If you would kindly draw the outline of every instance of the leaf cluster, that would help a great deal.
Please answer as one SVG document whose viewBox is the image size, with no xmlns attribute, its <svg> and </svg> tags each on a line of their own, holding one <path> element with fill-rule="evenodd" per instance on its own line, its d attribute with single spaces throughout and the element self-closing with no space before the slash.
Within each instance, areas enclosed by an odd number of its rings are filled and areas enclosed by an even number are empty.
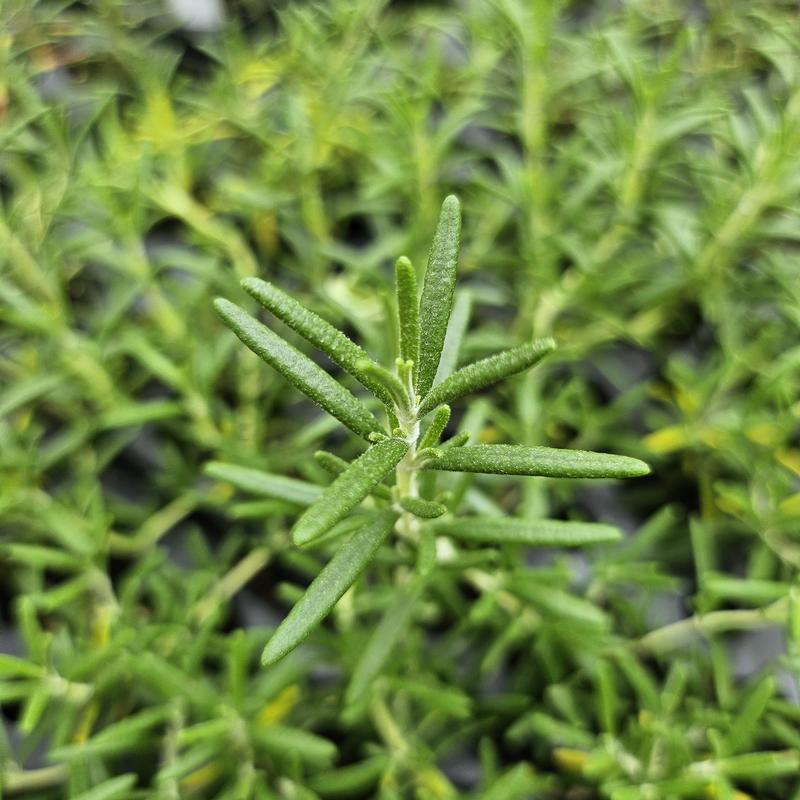
<svg viewBox="0 0 800 800">
<path fill-rule="evenodd" d="M 281 3 L 230 0 L 218 30 L 187 30 L 156 0 L 80 3 L 4 0 L 0 16 L 0 792 L 21 798 L 452 798 L 797 798 L 798 646 L 798 281 L 798 47 L 796 6 L 788 2 L 637 2 Z M 413 473 L 393 467 L 328 531 L 298 547 L 292 527 L 369 448 L 409 436 L 408 371 L 410 367 L 420 425 Z M 370 560 L 302 647 L 264 669 L 258 657 L 331 563 L 347 578 Z M 508 474 L 544 464 L 543 445 L 572 460 L 578 450 L 627 454 L 654 465 L 646 479 L 592 481 Z M 209 300 L 219 295 L 267 323 L 274 359 L 309 362 L 296 387 L 225 332 Z M 442 198 L 452 193 L 463 203 L 458 285 L 451 283 L 444 239 L 425 305 L 425 266 Z M 559 344 L 540 364 L 492 386 L 478 385 L 469 364 L 486 378 L 542 354 L 550 337 Z M 460 471 L 507 446 L 522 448 L 501 473 Z M 358 432 L 306 399 L 303 386 L 329 401 Z M 423 310 L 447 306 L 449 321 L 423 322 Z M 373 554 L 379 519 L 397 518 Z M 414 474 L 416 497 L 397 478 Z"/>
</svg>

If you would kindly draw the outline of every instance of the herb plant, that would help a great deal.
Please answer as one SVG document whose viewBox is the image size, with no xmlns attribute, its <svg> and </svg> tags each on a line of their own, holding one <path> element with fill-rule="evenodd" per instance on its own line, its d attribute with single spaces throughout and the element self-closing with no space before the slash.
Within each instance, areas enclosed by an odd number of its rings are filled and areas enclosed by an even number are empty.
<svg viewBox="0 0 800 800">
<path fill-rule="evenodd" d="M 800 171 L 800 38 L 796 0 L 432 0 L 428 2 L 241 0 L 2 0 L 0 24 L 0 794 L 13 800 L 751 800 L 800 800 L 800 349 Z M 364 499 L 325 533 L 298 546 L 290 533 L 301 518 L 307 533 L 328 525 L 333 505 L 305 517 L 339 475 L 372 447 L 388 458 L 407 403 L 397 354 L 429 385 L 415 457 L 428 450 L 427 466 L 478 464 L 483 448 L 551 446 L 632 455 L 653 465 L 652 475 L 634 480 L 577 480 L 393 466 Z M 444 196 L 458 194 L 465 219 L 449 321 L 418 338 L 413 300 Z M 210 300 L 231 299 L 322 368 L 296 375 L 360 433 L 316 405 L 223 328 Z M 284 619 L 335 559 L 339 580 L 354 574 L 369 564 L 304 643 L 265 668 L 259 658 Z M 464 365 L 550 337 L 559 344 L 538 366 L 463 398 L 442 397 L 446 379 Z M 305 307 L 362 345 L 306 340 Z M 257 276 L 277 287 L 264 296 L 296 318 L 294 330 L 239 287 Z M 610 539 L 594 521 L 624 530 L 624 537 L 579 548 L 564 547 L 564 525 Z M 204 6 L 217 8 L 218 25 L 189 26 L 180 20 Z M 325 614 L 336 586 L 302 614 L 303 622 Z M 295 352 L 270 339 L 271 358 L 297 365 Z M 397 519 L 373 554 L 383 514 Z M 398 487 L 415 479 L 417 498 Z"/>
<path fill-rule="evenodd" d="M 340 535 L 345 540 L 268 642 L 261 659 L 264 666 L 274 664 L 303 640 L 351 586 L 393 530 L 417 555 L 417 572 L 424 581 L 435 569 L 438 555 L 451 539 L 500 545 L 577 546 L 614 541 L 621 533 L 610 525 L 542 519 L 507 519 L 500 517 L 459 517 L 452 497 L 437 492 L 436 480 L 420 481 L 420 472 L 441 471 L 569 478 L 628 478 L 648 474 L 648 465 L 635 458 L 584 451 L 502 444 L 471 445 L 459 434 L 440 442 L 451 414 L 449 403 L 531 368 L 556 347 L 549 337 L 492 355 L 448 374 L 439 367 L 453 304 L 461 225 L 460 205 L 455 195 L 445 198 L 431 248 L 419 299 L 414 267 L 404 255 L 396 263 L 396 303 L 399 352 L 392 372 L 376 363 L 346 335 L 271 284 L 256 278 L 246 278 L 241 286 L 276 317 L 338 364 L 383 402 L 387 422 L 383 426 L 366 405 L 299 350 L 231 302 L 220 298 L 214 303 L 222 319 L 247 346 L 308 397 L 372 445 L 349 464 L 323 451 L 317 455 L 337 476 L 296 521 L 291 532 L 295 545 L 306 546 Z M 373 509 L 359 514 L 355 533 L 352 524 L 339 525 L 373 493 Z M 225 464 L 214 464 L 210 473 L 225 477 Z M 389 492 L 384 480 L 392 472 L 395 484 Z M 390 647 L 382 646 L 381 659 L 388 659 Z M 275 498 L 285 499 L 278 489 Z"/>
</svg>

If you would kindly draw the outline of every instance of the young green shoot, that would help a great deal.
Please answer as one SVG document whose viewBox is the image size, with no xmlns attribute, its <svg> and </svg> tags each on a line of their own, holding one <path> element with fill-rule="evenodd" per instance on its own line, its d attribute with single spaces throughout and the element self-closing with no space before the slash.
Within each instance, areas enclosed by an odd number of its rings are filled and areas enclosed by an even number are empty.
<svg viewBox="0 0 800 800">
<path fill-rule="evenodd" d="M 634 458 L 609 454 L 509 444 L 467 446 L 465 432 L 440 443 L 450 417 L 450 405 L 466 395 L 533 368 L 556 348 L 554 339 L 544 338 L 492 355 L 455 371 L 434 386 L 453 304 L 461 225 L 460 205 L 454 195 L 445 198 L 431 249 L 421 297 L 417 300 L 416 277 L 411 262 L 403 256 L 396 263 L 395 292 L 399 349 L 392 371 L 371 360 L 365 351 L 330 324 L 269 283 L 253 278 L 244 279 L 243 286 L 262 306 L 345 369 L 386 405 L 386 423 L 382 426 L 365 404 L 280 336 L 225 299 L 215 301 L 221 318 L 247 346 L 326 411 L 373 444 L 350 464 L 332 454 L 320 453 L 316 458 L 334 477 L 334 481 L 309 503 L 292 528 L 293 543 L 302 547 L 322 540 L 369 496 L 380 513 L 371 516 L 346 540 L 272 636 L 263 654 L 263 664 L 273 664 L 298 645 L 324 618 L 373 557 L 393 527 L 407 546 L 425 551 L 425 575 L 436 566 L 435 537 L 479 543 L 574 547 L 613 541 L 621 534 L 612 526 L 585 522 L 458 516 L 436 495 L 435 481 L 426 481 L 424 494 L 418 480 L 421 470 L 567 478 L 626 478 L 648 474 L 649 466 Z M 247 473 L 232 474 L 230 466 L 209 466 L 209 473 L 247 481 Z M 311 497 L 288 483 L 290 498 Z M 433 418 L 423 433 L 421 420 L 432 412 Z M 279 485 L 264 479 L 262 493 Z M 382 481 L 393 473 L 392 487 Z"/>
</svg>

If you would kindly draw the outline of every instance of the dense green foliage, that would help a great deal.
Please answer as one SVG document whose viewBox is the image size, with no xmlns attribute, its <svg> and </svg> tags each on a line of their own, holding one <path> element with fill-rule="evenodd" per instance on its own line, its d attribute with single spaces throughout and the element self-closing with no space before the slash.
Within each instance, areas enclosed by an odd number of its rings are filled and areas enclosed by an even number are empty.
<svg viewBox="0 0 800 800">
<path fill-rule="evenodd" d="M 596 3 L 538 0 L 390 5 L 372 0 L 310 4 L 231 1 L 224 29 L 205 34 L 176 31 L 161 2 L 5 0 L 0 10 L 0 780 L 3 795 L 31 798 L 429 798 L 800 799 L 799 400 L 800 26 L 795 2 L 726 0 Z M 420 473 L 420 498 L 404 498 L 401 518 L 420 521 L 418 546 L 391 534 L 390 478 L 298 548 L 291 531 L 368 447 L 400 392 L 385 368 L 400 353 L 420 394 L 442 386 L 428 417 L 433 468 Z M 517 477 L 526 464 L 502 457 L 504 475 L 453 472 L 508 445 L 581 451 L 605 451 L 648 461 L 654 473 L 631 481 Z M 282 358 L 272 371 L 225 328 L 211 304 L 218 295 L 246 310 L 239 312 Z M 298 650 L 278 640 L 265 668 L 259 657 L 281 619 L 322 618 L 340 587 L 364 572 Z M 451 238 L 442 237 L 426 270 L 442 199 L 453 192 L 461 201 L 459 280 L 453 291 Z M 480 384 L 458 368 L 510 348 L 516 354 L 491 363 L 507 381 L 469 396 Z M 531 343 L 550 336 L 558 346 L 529 372 L 514 376 Z M 286 371 L 299 362 L 295 385 L 342 412 L 354 435 L 287 383 Z M 453 300 L 448 325 L 431 326 L 431 311 Z M 587 550 L 530 550 L 570 538 Z M 406 311 L 396 326 L 395 285 Z"/>
<path fill-rule="evenodd" d="M 290 533 L 295 544 L 302 546 L 339 536 L 339 525 L 373 493 L 386 503 L 359 516 L 352 536 L 339 544 L 336 553 L 268 641 L 261 660 L 265 667 L 273 664 L 305 640 L 355 582 L 393 528 L 404 540 L 398 550 L 416 552 L 419 577 L 430 578 L 441 548 L 451 546 L 443 526 L 430 528 L 422 522 L 459 510 L 451 492 L 437 493 L 437 481 L 430 476 L 421 486 L 420 474 L 431 470 L 562 478 L 631 478 L 649 474 L 648 464 L 627 456 L 545 447 L 503 444 L 466 446 L 466 431 L 440 442 L 452 410 L 446 402 L 531 368 L 556 346 L 550 338 L 497 353 L 448 374 L 442 372 L 441 358 L 452 309 L 459 250 L 460 204 L 452 194 L 444 200 L 426 269 L 423 293 L 418 298 L 409 259 L 401 256 L 396 263 L 396 319 L 399 344 L 394 372 L 359 356 L 362 351 L 340 331 L 275 288 L 246 279 L 242 283 L 264 306 L 357 377 L 374 377 L 375 399 L 388 399 L 384 429 L 361 402 L 291 345 L 237 306 L 221 298 L 214 303 L 223 321 L 244 343 L 312 401 L 374 444 L 350 463 L 322 450 L 314 456 L 335 478 L 299 517 Z M 519 519 L 499 514 L 485 519 L 472 516 L 451 520 L 450 533 L 480 529 L 476 539 L 495 544 L 521 541 L 503 530 L 506 524 L 526 531 L 524 543 L 564 547 L 618 539 L 620 532 L 609 525 L 541 519 Z M 531 533 L 531 527 L 548 532 L 540 542 Z M 432 411 L 437 412 L 423 433 L 422 420 Z M 383 482 L 392 471 L 395 483 L 391 489 Z M 419 353 L 420 365 L 407 357 Z M 390 649 L 383 649 L 382 662 L 390 656 Z"/>
</svg>

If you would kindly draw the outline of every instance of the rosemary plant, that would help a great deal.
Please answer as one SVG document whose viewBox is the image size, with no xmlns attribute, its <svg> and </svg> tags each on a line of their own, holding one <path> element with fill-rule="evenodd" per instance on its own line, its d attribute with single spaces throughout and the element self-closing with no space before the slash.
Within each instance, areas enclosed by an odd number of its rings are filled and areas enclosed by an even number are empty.
<svg viewBox="0 0 800 800">
<path fill-rule="evenodd" d="M 296 521 L 291 532 L 296 546 L 307 546 L 339 534 L 343 539 L 331 561 L 326 565 L 275 632 L 263 651 L 262 664 L 272 665 L 301 643 L 352 585 L 393 530 L 405 546 L 416 548 L 419 575 L 426 576 L 434 567 L 447 539 L 544 546 L 577 546 L 612 541 L 621 533 L 610 525 L 555 520 L 461 517 L 448 494 L 437 492 L 436 480 L 419 480 L 430 471 L 467 472 L 570 478 L 628 478 L 647 474 L 650 468 L 639 459 L 602 453 L 510 444 L 467 444 L 468 436 L 457 435 L 442 440 L 450 415 L 450 402 L 534 367 L 556 347 L 552 338 L 542 338 L 490 356 L 446 375 L 439 368 L 453 303 L 461 228 L 460 202 L 451 194 L 443 202 L 419 298 L 414 268 L 406 256 L 396 262 L 396 299 L 399 351 L 392 371 L 378 364 L 344 334 L 270 283 L 254 278 L 245 279 L 241 286 L 265 308 L 354 377 L 383 404 L 385 423 L 381 423 L 368 406 L 309 358 L 241 308 L 222 298 L 214 302 L 223 321 L 247 346 L 303 393 L 370 444 L 367 450 L 349 464 L 323 452 L 317 457 L 337 475 Z M 356 530 L 343 522 L 371 497 L 369 508 L 358 513 Z M 211 473 L 225 477 L 225 465 L 211 465 Z M 393 474 L 392 489 L 384 481 Z"/>
<path fill-rule="evenodd" d="M 0 15 L 0 794 L 13 800 L 531 800 L 800 800 L 800 280 L 800 37 L 794 0 L 668 0 L 589 3 L 584 0 L 228 2 L 2 0 Z M 580 456 L 540 445 L 629 454 L 653 464 L 650 480 L 599 481 L 458 472 L 463 469 L 587 473 Z M 452 189 L 464 205 L 458 286 L 451 291 L 457 205 L 449 200 L 421 304 L 426 257 L 442 199 Z M 210 300 L 219 294 L 242 305 L 237 317 L 277 372 L 224 331 Z M 223 10 L 218 29 L 187 30 L 169 10 Z M 352 584 L 302 646 L 279 658 L 352 579 Z M 559 348 L 522 373 L 552 334 Z M 508 375 L 511 379 L 466 397 L 457 392 Z M 456 368 L 510 348 L 511 354 L 460 372 Z M 282 373 L 336 416 L 309 404 Z M 379 268 L 398 256 L 396 283 Z"/>
</svg>

